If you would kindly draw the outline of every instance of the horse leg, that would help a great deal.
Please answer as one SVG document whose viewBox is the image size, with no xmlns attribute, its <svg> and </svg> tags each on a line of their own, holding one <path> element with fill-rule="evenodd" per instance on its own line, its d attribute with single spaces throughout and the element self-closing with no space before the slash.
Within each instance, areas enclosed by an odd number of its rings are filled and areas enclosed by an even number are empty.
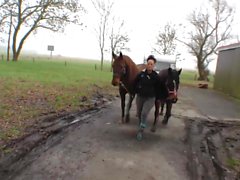
<svg viewBox="0 0 240 180">
<path fill-rule="evenodd" d="M 165 102 L 166 101 L 162 100 L 160 101 L 161 107 L 160 115 L 163 115 L 164 108 Z"/>
<path fill-rule="evenodd" d="M 162 122 L 162 124 L 166 125 L 167 124 L 169 119 L 171 115 L 172 103 L 170 100 L 167 100 L 166 103 L 167 107 L 166 108 L 166 113 Z"/>
<path fill-rule="evenodd" d="M 154 122 L 152 126 L 151 131 L 154 132 L 156 131 L 156 125 L 159 119 L 159 112 L 160 104 L 161 104 L 160 100 L 155 100 L 155 109 L 154 118 Z"/>
<path fill-rule="evenodd" d="M 121 99 L 121 104 L 122 116 L 121 123 L 124 123 L 125 109 L 125 96 L 126 94 L 123 89 L 120 88 L 119 90 Z"/>
<path fill-rule="evenodd" d="M 126 118 L 125 119 L 126 123 L 129 123 L 130 119 L 130 111 L 132 104 L 133 98 L 134 100 L 135 95 L 129 94 L 129 100 L 127 105 L 126 114 Z"/>
</svg>

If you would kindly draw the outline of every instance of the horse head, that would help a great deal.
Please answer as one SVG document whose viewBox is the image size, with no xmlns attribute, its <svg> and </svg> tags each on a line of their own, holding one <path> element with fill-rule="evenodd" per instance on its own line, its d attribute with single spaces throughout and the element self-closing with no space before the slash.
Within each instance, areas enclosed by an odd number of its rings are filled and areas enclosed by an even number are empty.
<svg viewBox="0 0 240 180">
<path fill-rule="evenodd" d="M 178 70 L 172 69 L 173 68 L 168 68 L 168 74 L 166 82 L 166 85 L 168 89 L 169 93 L 170 99 L 172 99 L 175 104 L 177 101 L 177 92 L 179 88 L 180 80 L 180 76 L 182 69 Z"/>
<path fill-rule="evenodd" d="M 112 66 L 113 72 L 112 85 L 115 86 L 119 85 L 122 78 L 126 75 L 127 71 L 126 60 L 127 56 L 124 56 L 120 51 L 120 55 L 118 57 L 117 55 L 113 53 L 112 56 L 113 54 L 113 58 L 114 60 Z"/>
<path fill-rule="evenodd" d="M 167 83 L 167 87 L 168 87 L 170 91 L 176 90 L 177 91 L 179 87 L 180 81 L 180 76 L 182 69 L 178 70 L 172 69 L 173 68 L 168 68 L 168 74 Z"/>
</svg>

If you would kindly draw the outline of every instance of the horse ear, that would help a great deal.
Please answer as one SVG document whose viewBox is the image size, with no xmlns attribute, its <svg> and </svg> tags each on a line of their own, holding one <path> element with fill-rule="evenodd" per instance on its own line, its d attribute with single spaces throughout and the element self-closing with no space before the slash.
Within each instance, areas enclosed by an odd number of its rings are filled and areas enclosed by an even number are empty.
<svg viewBox="0 0 240 180">
<path fill-rule="evenodd" d="M 180 75 L 182 71 L 182 68 L 178 71 L 178 75 Z"/>
<path fill-rule="evenodd" d="M 168 69 L 168 74 L 171 74 L 172 72 L 172 68 L 170 66 Z"/>
<path fill-rule="evenodd" d="M 112 50 L 112 56 L 114 60 L 115 58 L 116 60 L 117 56 Z"/>
<path fill-rule="evenodd" d="M 123 55 L 121 51 L 120 53 L 120 57 L 124 56 Z"/>
<path fill-rule="evenodd" d="M 168 75 L 171 76 L 172 76 L 172 69 L 173 68 L 169 67 L 167 73 L 168 71 Z"/>
</svg>

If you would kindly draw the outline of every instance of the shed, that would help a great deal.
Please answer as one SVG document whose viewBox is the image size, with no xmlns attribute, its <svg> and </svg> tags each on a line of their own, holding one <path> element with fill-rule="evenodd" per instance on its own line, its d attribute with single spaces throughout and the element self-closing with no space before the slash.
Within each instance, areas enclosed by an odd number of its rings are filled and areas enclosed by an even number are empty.
<svg viewBox="0 0 240 180">
<path fill-rule="evenodd" d="M 214 89 L 219 90 L 225 93 L 235 97 L 240 98 L 240 43 L 235 43 L 226 46 L 222 46 L 217 49 L 218 53 L 217 64 L 215 73 L 214 88 Z"/>
</svg>

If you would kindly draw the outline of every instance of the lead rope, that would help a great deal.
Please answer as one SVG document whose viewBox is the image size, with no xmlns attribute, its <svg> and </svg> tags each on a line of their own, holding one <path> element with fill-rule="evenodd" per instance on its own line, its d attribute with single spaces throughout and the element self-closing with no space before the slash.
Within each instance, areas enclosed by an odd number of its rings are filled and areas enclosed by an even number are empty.
<svg viewBox="0 0 240 180">
<path fill-rule="evenodd" d="M 120 81 L 120 83 L 119 83 L 121 87 L 123 87 L 127 92 L 128 94 L 129 92 L 124 84 Z"/>
</svg>

